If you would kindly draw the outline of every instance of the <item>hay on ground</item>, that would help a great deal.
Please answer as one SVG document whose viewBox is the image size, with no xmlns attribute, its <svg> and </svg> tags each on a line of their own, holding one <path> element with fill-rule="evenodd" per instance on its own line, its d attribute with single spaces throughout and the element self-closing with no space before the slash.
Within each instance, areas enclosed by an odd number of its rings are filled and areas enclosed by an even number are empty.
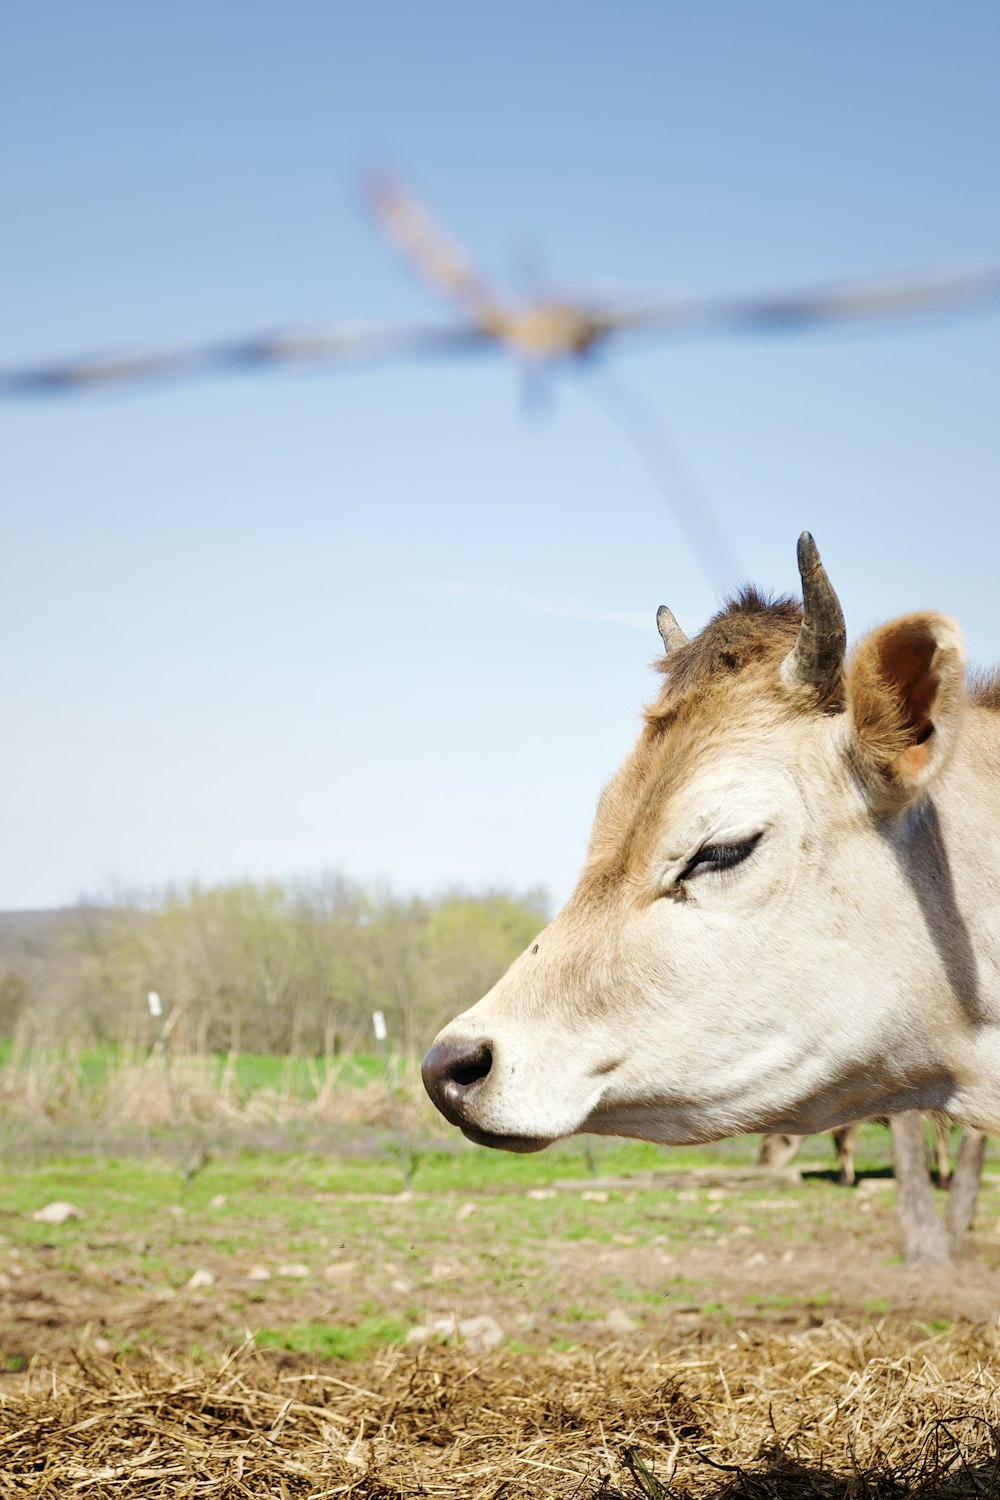
<svg viewBox="0 0 1000 1500">
<path fill-rule="evenodd" d="M 634 1356 L 619 1351 L 534 1355 L 502 1351 L 476 1359 L 449 1347 L 388 1352 L 365 1367 L 288 1368 L 248 1344 L 211 1369 L 155 1358 L 116 1363 L 81 1350 L 74 1368 L 33 1369 L 23 1388 L 0 1397 L 0 1496 L 41 1500 L 185 1497 L 392 1500 L 403 1497 L 523 1500 L 574 1496 L 578 1500 L 750 1500 L 888 1500 L 1000 1496 L 1000 1405 L 996 1331 L 970 1329 L 911 1343 L 877 1325 L 860 1333 L 833 1322 L 803 1335 L 737 1335 L 730 1343 Z"/>
</svg>

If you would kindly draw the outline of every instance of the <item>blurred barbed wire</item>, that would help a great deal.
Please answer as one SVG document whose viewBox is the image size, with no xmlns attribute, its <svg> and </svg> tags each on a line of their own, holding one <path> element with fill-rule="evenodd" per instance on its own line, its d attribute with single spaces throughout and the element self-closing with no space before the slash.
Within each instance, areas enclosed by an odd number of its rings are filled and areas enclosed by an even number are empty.
<svg viewBox="0 0 1000 1500">
<path fill-rule="evenodd" d="M 261 371 L 497 353 L 511 357 L 519 367 L 525 406 L 537 406 L 550 392 L 552 378 L 567 368 L 595 365 L 597 355 L 623 344 L 715 336 L 779 335 L 922 314 L 945 314 L 985 308 L 1000 300 L 1000 265 L 933 275 L 892 277 L 769 294 L 615 302 L 549 293 L 517 299 L 496 288 L 476 267 L 466 249 L 438 224 L 425 205 L 395 178 L 372 173 L 363 184 L 364 204 L 382 235 L 427 286 L 457 307 L 460 317 L 451 323 L 416 326 L 315 325 L 175 348 L 69 359 L 0 371 L 0 399 L 55 397 Z M 636 388 L 602 366 L 602 381 L 587 383 L 586 392 L 633 450 L 710 585 L 720 594 L 744 573 L 737 552 L 704 488 L 700 486 L 655 411 Z"/>
<path fill-rule="evenodd" d="M 765 336 L 921 314 L 944 314 L 986 307 L 1000 300 L 1000 265 L 941 274 L 891 277 L 778 293 L 612 303 L 557 294 L 514 301 L 479 274 L 465 250 L 440 228 L 424 205 L 395 179 L 375 174 L 365 184 L 365 202 L 384 236 L 427 284 L 460 307 L 462 318 L 452 323 L 409 326 L 333 324 L 280 330 L 176 348 L 70 358 L 0 370 L 0 398 L 37 398 L 275 369 L 420 358 L 458 357 L 487 352 L 510 355 L 528 372 L 580 363 L 625 339 L 657 341 L 718 335 Z"/>
</svg>

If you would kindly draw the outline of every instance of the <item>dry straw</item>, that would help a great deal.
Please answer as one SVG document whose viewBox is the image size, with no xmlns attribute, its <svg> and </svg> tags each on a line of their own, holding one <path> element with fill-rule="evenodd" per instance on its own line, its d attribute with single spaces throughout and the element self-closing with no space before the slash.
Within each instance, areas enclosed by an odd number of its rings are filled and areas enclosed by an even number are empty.
<svg viewBox="0 0 1000 1500">
<path fill-rule="evenodd" d="M 832 1323 L 794 1337 L 738 1336 L 732 1343 L 636 1356 L 617 1351 L 529 1356 L 504 1350 L 479 1360 L 450 1348 L 388 1352 L 367 1367 L 288 1368 L 246 1345 L 212 1369 L 149 1358 L 125 1364 L 104 1360 L 82 1348 L 73 1369 L 33 1369 L 23 1389 L 0 1398 L 0 1495 L 54 1500 L 81 1494 L 92 1500 L 270 1497 L 371 1497 L 462 1497 L 466 1500 L 531 1500 L 573 1496 L 580 1500 L 679 1500 L 684 1497 L 850 1500 L 1000 1495 L 1000 1413 L 995 1364 L 1000 1345 L 993 1330 L 967 1330 L 912 1343 L 878 1325 L 859 1333 Z"/>
<path fill-rule="evenodd" d="M 417 1069 L 394 1065 L 393 1076 L 360 1083 L 349 1074 L 349 1063 L 337 1060 L 321 1068 L 309 1060 L 299 1072 L 291 1059 L 274 1083 L 241 1087 L 233 1057 L 222 1063 L 212 1054 L 181 1053 L 171 1056 L 166 1068 L 162 1051 L 126 1047 L 107 1063 L 98 1082 L 87 1082 L 81 1062 L 83 1046 L 18 1046 L 0 1069 L 0 1107 L 9 1126 L 37 1126 L 41 1121 L 85 1125 L 95 1130 L 112 1126 L 176 1130 L 178 1119 L 191 1124 L 241 1128 L 289 1124 L 390 1127 L 401 1119 L 426 1131 L 444 1127 L 424 1094 Z"/>
</svg>

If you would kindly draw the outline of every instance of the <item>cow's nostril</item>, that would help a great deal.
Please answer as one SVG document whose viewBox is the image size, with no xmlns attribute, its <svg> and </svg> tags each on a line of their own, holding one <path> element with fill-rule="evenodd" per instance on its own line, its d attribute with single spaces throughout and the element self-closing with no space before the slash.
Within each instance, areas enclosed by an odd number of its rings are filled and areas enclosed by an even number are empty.
<svg viewBox="0 0 1000 1500">
<path fill-rule="evenodd" d="M 462 1045 L 439 1043 L 432 1048 L 425 1058 L 422 1067 L 422 1076 L 426 1090 L 437 1108 L 452 1124 L 461 1124 L 464 1118 L 466 1094 L 473 1086 L 488 1075 L 492 1067 L 493 1059 L 491 1048 L 485 1043 Z"/>
<path fill-rule="evenodd" d="M 492 1053 L 488 1047 L 484 1047 L 476 1058 L 466 1063 L 455 1066 L 451 1074 L 453 1081 L 463 1087 L 468 1087 L 488 1075 L 492 1066 Z"/>
</svg>

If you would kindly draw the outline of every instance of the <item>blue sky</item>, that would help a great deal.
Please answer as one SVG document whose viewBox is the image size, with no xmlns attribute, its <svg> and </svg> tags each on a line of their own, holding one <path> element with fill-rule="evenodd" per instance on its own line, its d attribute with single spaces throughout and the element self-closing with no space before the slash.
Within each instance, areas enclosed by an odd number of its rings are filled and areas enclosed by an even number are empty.
<svg viewBox="0 0 1000 1500">
<path fill-rule="evenodd" d="M 661 492 L 594 400 L 605 375 L 561 379 L 546 410 L 524 413 L 516 371 L 499 359 L 248 378 L 0 409 L 0 495 L 5 559 L 0 907 L 43 906 L 185 881 L 310 874 L 328 867 L 405 889 L 545 885 L 558 901 L 572 885 L 599 789 L 633 739 L 657 641 L 653 615 L 664 600 L 693 629 L 737 577 L 703 576 Z M 993 4 L 510 4 L 174 3 L 167 5 L 35 3 L 8 11 L 0 60 L 4 274 L 0 281 L 0 364 L 329 320 L 432 321 L 448 312 L 391 253 L 360 209 L 359 174 L 374 162 L 398 169 L 498 280 L 517 283 L 533 259 L 559 289 L 596 294 L 708 294 L 1000 260 L 998 10 Z M 956 613 L 978 662 L 1000 657 L 995 620 L 1000 314 L 845 333 L 662 345 L 612 360 L 610 370 L 634 383 L 719 516 L 743 573 L 776 590 L 794 588 L 797 532 L 814 530 L 855 635 L 880 617 L 926 605 Z"/>
</svg>

